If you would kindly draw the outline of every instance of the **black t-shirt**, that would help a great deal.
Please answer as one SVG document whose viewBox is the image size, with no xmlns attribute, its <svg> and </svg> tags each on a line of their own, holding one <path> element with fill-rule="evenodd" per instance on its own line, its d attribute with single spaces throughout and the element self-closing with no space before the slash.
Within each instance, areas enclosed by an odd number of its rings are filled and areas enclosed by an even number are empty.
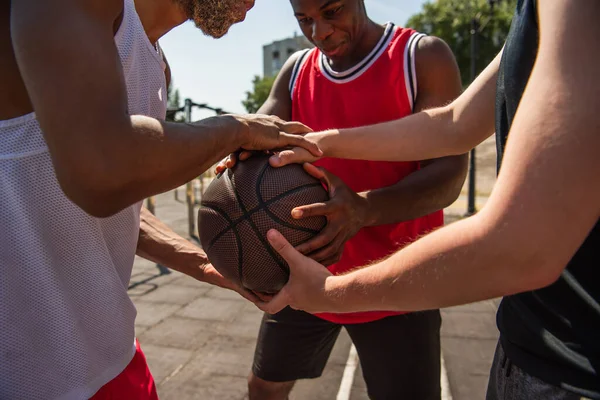
<svg viewBox="0 0 600 400">
<path fill-rule="evenodd" d="M 570 262 L 558 281 L 549 287 L 503 298 L 497 318 L 502 343 L 509 358 L 519 367 L 531 375 L 584 396 L 600 400 L 600 225 L 598 222 L 579 250 Z M 536 5 L 534 0 L 519 0 L 517 8 L 503 55 L 498 78 L 496 106 L 496 132 L 499 166 L 501 162 L 510 127 L 537 56 L 539 35 Z"/>
</svg>

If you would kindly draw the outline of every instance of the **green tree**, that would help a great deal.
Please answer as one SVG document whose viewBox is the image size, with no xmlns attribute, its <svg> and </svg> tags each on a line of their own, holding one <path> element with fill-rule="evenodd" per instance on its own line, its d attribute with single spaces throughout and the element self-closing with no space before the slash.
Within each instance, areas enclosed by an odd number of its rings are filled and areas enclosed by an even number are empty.
<svg viewBox="0 0 600 400">
<path fill-rule="evenodd" d="M 248 113 L 256 113 L 263 104 L 264 104 L 268 97 L 274 82 L 276 76 L 267 77 L 263 77 L 255 76 L 253 80 L 253 91 L 246 91 L 246 100 L 243 100 L 242 103 Z"/>
<path fill-rule="evenodd" d="M 421 32 L 441 38 L 450 46 L 454 53 L 461 71 L 462 82 L 465 87 L 470 83 L 471 41 L 471 21 L 475 18 L 479 26 L 477 37 L 477 47 L 476 74 L 478 74 L 489 64 L 502 48 L 509 30 L 513 14 L 516 7 L 517 0 L 506 0 L 498 2 L 492 10 L 487 0 L 439 0 L 425 3 L 421 12 L 413 16 L 408 20 L 407 25 Z"/>
</svg>

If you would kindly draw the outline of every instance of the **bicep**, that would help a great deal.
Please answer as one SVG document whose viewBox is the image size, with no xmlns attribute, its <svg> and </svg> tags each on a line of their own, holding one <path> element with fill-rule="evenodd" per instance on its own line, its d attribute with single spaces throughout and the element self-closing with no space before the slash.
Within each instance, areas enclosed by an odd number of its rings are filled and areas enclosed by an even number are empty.
<svg viewBox="0 0 600 400">
<path fill-rule="evenodd" d="M 600 186 L 598 182 L 600 162 L 597 152 L 600 147 L 600 136 L 598 132 L 600 125 L 600 99 L 595 92 L 600 85 L 597 66 L 600 61 L 600 55 L 588 50 L 600 46 L 600 29 L 593 16 L 600 14 L 600 3 L 589 0 L 575 6 L 566 2 L 539 2 L 541 33 L 538 57 L 512 125 L 500 175 L 491 197 L 483 212 L 499 238 L 498 243 L 508 243 L 506 250 L 543 267 L 556 278 L 585 239 L 600 217 Z"/>
</svg>

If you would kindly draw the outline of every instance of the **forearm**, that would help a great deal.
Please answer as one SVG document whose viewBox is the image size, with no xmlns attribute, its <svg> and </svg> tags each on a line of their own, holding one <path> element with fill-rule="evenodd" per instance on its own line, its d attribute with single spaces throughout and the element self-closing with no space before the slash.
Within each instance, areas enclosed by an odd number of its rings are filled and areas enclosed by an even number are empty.
<svg viewBox="0 0 600 400">
<path fill-rule="evenodd" d="M 417 113 L 404 118 L 374 125 L 347 129 L 337 129 L 308 135 L 315 138 L 326 157 L 353 159 L 364 159 L 376 161 L 410 161 L 437 158 L 449 155 L 455 155 L 464 153 L 465 144 L 461 143 L 453 119 L 451 106 L 446 106 Z"/>
<path fill-rule="evenodd" d="M 427 162 L 425 166 L 406 177 L 395 185 L 366 192 L 360 194 L 367 202 L 367 209 L 366 226 L 373 226 L 401 222 L 419 218 L 445 208 L 454 202 L 459 195 L 466 173 L 466 156 L 456 156 Z"/>
<path fill-rule="evenodd" d="M 128 117 L 128 123 L 118 131 L 119 137 L 114 140 L 99 140 L 92 146 L 74 144 L 68 148 L 90 152 L 87 156 L 62 154 L 67 148 L 56 148 L 54 154 L 57 174 L 62 175 L 61 183 L 75 202 L 84 205 L 97 216 L 107 216 L 149 196 L 172 189 L 198 176 L 227 154 L 237 149 L 239 145 L 238 134 L 230 128 L 233 124 L 226 125 L 223 117 L 207 119 L 194 124 L 169 123 L 142 116 Z M 74 175 L 85 177 L 82 182 L 75 182 L 78 190 L 69 190 L 69 171 L 73 164 L 87 171 Z M 82 158 L 86 160 L 85 165 L 78 162 Z M 83 137 L 77 140 L 91 140 Z M 109 136 L 115 132 L 106 132 Z"/>
<path fill-rule="evenodd" d="M 513 250 L 516 246 L 510 246 L 511 240 L 501 240 L 504 234 L 489 233 L 477 216 L 456 223 L 422 238 L 386 260 L 344 276 L 336 277 L 330 282 L 332 296 L 336 297 L 337 311 L 342 312 L 354 311 L 381 310 L 415 311 L 454 306 L 512 294 L 545 286 L 553 281 L 543 272 L 544 266 L 542 260 L 517 254 Z"/>
<path fill-rule="evenodd" d="M 208 280 L 204 276 L 202 267 L 209 262 L 204 252 L 187 240 L 178 235 L 165 224 L 153 215 L 147 209 L 142 208 L 141 215 L 139 240 L 136 254 L 141 257 L 173 269 L 200 280 Z"/>
<path fill-rule="evenodd" d="M 132 120 L 134 129 L 128 142 L 114 158 L 122 164 L 118 171 L 131 171 L 121 183 L 123 189 L 131 192 L 134 199 L 144 198 L 151 194 L 160 193 L 182 184 L 198 176 L 209 168 L 229 153 L 238 149 L 241 144 L 240 135 L 232 129 L 233 124 L 227 124 L 223 117 L 209 118 L 193 124 L 185 124 L 162 122 L 144 117 L 134 116 Z"/>
</svg>

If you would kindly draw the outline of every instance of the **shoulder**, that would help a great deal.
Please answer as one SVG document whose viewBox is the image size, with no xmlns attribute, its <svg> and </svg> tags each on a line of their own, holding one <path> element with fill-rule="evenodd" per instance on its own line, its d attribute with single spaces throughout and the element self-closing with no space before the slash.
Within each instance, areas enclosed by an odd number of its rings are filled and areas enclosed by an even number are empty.
<svg viewBox="0 0 600 400">
<path fill-rule="evenodd" d="M 285 74 L 288 79 L 288 81 L 293 78 L 293 75 L 297 73 L 297 70 L 301 67 L 303 63 L 307 58 L 312 49 L 304 49 L 296 52 L 291 55 L 285 63 L 280 72 L 280 74 Z"/>
<path fill-rule="evenodd" d="M 460 71 L 453 53 L 449 47 L 442 39 L 431 36 L 426 36 L 421 39 L 417 45 L 414 59 L 416 80 L 418 81 L 419 89 L 418 94 L 415 99 L 415 110 L 420 110 L 428 108 L 441 106 L 453 100 L 459 95 L 462 90 Z"/>
<path fill-rule="evenodd" d="M 281 86 L 285 86 L 290 94 L 292 93 L 298 74 L 303 64 L 308 57 L 312 49 L 305 49 L 296 52 L 292 54 L 284 64 L 278 76 L 276 81 L 276 85 Z"/>
<path fill-rule="evenodd" d="M 425 72 L 430 70 L 450 68 L 454 69 L 456 66 L 456 60 L 452 51 L 445 41 L 435 36 L 422 36 L 416 45 L 415 56 L 415 62 L 417 67 L 417 71 Z"/>
</svg>

